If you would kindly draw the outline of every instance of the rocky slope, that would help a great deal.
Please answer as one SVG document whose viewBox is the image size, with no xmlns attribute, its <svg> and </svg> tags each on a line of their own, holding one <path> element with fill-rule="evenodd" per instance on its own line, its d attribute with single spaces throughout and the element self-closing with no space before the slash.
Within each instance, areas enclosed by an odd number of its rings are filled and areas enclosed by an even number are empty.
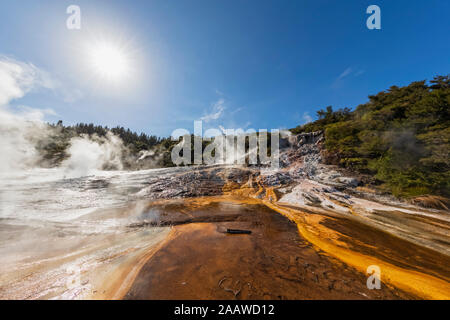
<svg viewBox="0 0 450 320">
<path fill-rule="evenodd" d="M 323 136 L 321 131 L 291 136 L 280 144 L 285 146 L 280 153 L 281 168 L 277 170 L 239 166 L 203 166 L 186 168 L 176 175 L 162 175 L 150 183 L 139 195 L 152 199 L 166 199 L 223 195 L 255 199 L 284 215 L 297 224 L 300 234 L 319 249 L 366 274 L 367 266 L 374 265 L 380 266 L 387 283 L 419 297 L 430 298 L 450 298 L 448 287 L 450 276 L 450 231 L 450 214 L 448 210 L 427 209 L 400 201 L 390 196 L 378 194 L 370 189 L 362 187 L 358 177 L 346 174 L 336 167 L 323 164 L 321 154 L 322 150 Z M 163 224 L 171 224 L 169 219 Z"/>
</svg>

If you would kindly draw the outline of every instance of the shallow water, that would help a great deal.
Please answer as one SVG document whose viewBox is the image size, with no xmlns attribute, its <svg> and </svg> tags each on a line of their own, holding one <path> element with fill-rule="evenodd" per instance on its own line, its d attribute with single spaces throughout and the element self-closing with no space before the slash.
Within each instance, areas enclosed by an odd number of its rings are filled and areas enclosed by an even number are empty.
<svg viewBox="0 0 450 320">
<path fill-rule="evenodd" d="M 154 227 L 128 228 L 133 224 L 142 220 L 142 214 L 145 209 L 145 188 L 152 179 L 156 179 L 162 175 L 173 174 L 181 169 L 174 168 L 149 170 L 134 172 L 97 172 L 89 176 L 68 178 L 66 173 L 57 169 L 38 169 L 12 174 L 3 174 L 0 179 L 0 299 L 31 299 L 84 298 L 94 296 L 105 286 L 104 279 L 130 261 L 138 259 L 165 238 L 170 229 Z"/>
<path fill-rule="evenodd" d="M 150 206 L 150 199 L 158 199 L 163 192 L 165 197 L 176 197 L 184 187 L 183 174 L 193 168 L 170 168 L 129 172 L 94 172 L 88 176 L 77 177 L 69 172 L 59 169 L 40 169 L 0 175 L 0 299 L 82 299 L 91 298 L 114 299 L 121 298 L 128 291 L 141 268 L 165 239 L 172 239 L 173 229 L 161 225 L 192 223 L 229 223 L 241 220 L 247 204 L 263 203 L 271 208 L 272 203 L 249 197 L 233 199 L 220 197 L 213 197 L 157 202 Z M 289 200 L 278 211 L 296 221 L 301 232 L 303 227 L 317 229 L 321 237 L 311 238 L 309 233 L 301 233 L 307 240 L 320 245 L 326 240 L 323 250 L 342 259 L 341 251 L 333 249 L 338 245 L 354 251 L 344 253 L 351 256 L 368 255 L 362 260 L 349 259 L 347 263 L 361 262 L 359 266 L 364 274 L 367 259 L 374 257 L 394 263 L 396 269 L 413 269 L 448 281 L 448 257 L 444 256 L 448 249 L 448 213 L 407 207 L 386 206 L 379 203 L 349 196 L 340 202 L 334 199 L 340 193 L 336 191 L 326 192 L 306 180 L 294 189 L 299 193 L 292 192 L 280 200 Z M 294 212 L 289 206 L 302 204 L 305 191 L 324 199 L 325 207 L 319 208 L 305 206 Z M 417 245 L 423 246 L 440 253 L 438 260 L 436 254 L 413 248 Z M 206 175 L 206 179 L 220 175 L 216 172 L 212 175 Z M 350 202 L 352 211 L 347 208 L 345 201 Z M 405 281 L 409 281 L 410 274 L 406 271 Z M 407 242 L 392 238 L 393 234 Z M 214 206 L 205 206 L 212 201 Z M 221 187 L 221 181 L 214 187 Z M 197 179 L 192 174 L 189 179 Z"/>
</svg>

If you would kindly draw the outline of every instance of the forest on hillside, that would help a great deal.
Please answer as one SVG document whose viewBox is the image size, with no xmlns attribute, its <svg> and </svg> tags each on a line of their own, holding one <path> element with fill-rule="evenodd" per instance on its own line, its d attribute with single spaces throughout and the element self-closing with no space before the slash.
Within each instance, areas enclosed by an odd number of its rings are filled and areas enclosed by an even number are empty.
<svg viewBox="0 0 450 320">
<path fill-rule="evenodd" d="M 317 120 L 290 130 L 295 134 L 306 132 L 321 131 L 325 133 L 325 147 L 324 158 L 327 163 L 341 166 L 350 170 L 371 175 L 378 187 L 397 196 L 405 197 L 432 194 L 450 197 L 450 79 L 448 75 L 435 77 L 432 81 L 417 81 L 403 87 L 393 86 L 387 90 L 370 96 L 367 103 L 357 106 L 354 110 L 347 108 L 335 110 L 330 106 L 317 112 Z M 120 138 L 126 151 L 122 153 L 124 168 L 131 170 L 174 166 L 171 160 L 171 150 L 179 142 L 143 133 L 138 134 L 122 127 L 111 128 L 82 123 L 71 126 L 64 126 L 61 121 L 56 124 L 50 124 L 52 134 L 38 144 L 37 148 L 49 166 L 57 165 L 69 156 L 67 152 L 72 138 L 83 136 L 99 140 L 111 133 Z M 203 149 L 207 145 L 208 141 L 203 141 Z"/>
<path fill-rule="evenodd" d="M 56 124 L 48 124 L 50 133 L 37 143 L 36 149 L 42 156 L 42 160 L 41 164 L 48 167 L 57 166 L 69 157 L 69 150 L 71 143 L 71 139 L 79 137 L 84 137 L 97 143 L 102 144 L 106 142 L 113 135 L 120 138 L 121 162 L 126 170 L 148 169 L 149 168 L 173 166 L 170 157 L 170 150 L 177 142 L 173 141 L 169 138 L 161 138 L 154 135 L 148 135 L 144 133 L 137 133 L 119 126 L 111 128 L 98 125 L 81 123 L 71 126 L 64 126 L 61 120 Z M 107 169 L 118 169 L 116 168 L 104 168 Z"/>
<path fill-rule="evenodd" d="M 398 196 L 415 196 L 427 194 L 435 194 L 450 197 L 450 79 L 448 75 L 435 77 L 432 81 L 417 81 L 403 87 L 392 86 L 388 90 L 369 96 L 369 101 L 357 107 L 352 111 L 348 108 L 334 110 L 331 106 L 317 112 L 318 120 L 292 129 L 293 133 L 309 132 L 323 130 L 325 134 L 325 162 L 372 175 L 377 179 L 379 186 Z"/>
</svg>

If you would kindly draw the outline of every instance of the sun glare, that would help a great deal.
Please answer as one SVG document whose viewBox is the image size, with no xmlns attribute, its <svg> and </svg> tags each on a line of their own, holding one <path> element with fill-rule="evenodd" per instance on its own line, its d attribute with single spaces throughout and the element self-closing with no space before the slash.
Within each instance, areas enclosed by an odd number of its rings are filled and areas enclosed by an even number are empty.
<svg viewBox="0 0 450 320">
<path fill-rule="evenodd" d="M 129 71 L 129 62 L 125 53 L 121 48 L 108 43 L 99 43 L 91 49 L 91 61 L 94 71 L 101 77 L 108 80 L 117 81 L 122 79 Z"/>
</svg>

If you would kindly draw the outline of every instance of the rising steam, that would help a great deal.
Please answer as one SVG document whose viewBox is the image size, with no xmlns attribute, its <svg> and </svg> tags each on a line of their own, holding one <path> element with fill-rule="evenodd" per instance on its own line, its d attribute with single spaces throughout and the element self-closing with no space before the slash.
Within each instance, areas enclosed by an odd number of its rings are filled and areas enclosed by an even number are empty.
<svg viewBox="0 0 450 320">
<path fill-rule="evenodd" d="M 44 121 L 45 115 L 55 113 L 49 109 L 44 110 L 25 107 L 13 108 L 8 105 L 11 101 L 24 97 L 28 92 L 42 88 L 49 89 L 54 89 L 59 85 L 48 74 L 31 64 L 18 61 L 0 55 L 0 146 L 1 150 L 0 159 L 0 173 L 21 171 L 38 167 L 43 163 L 42 155 L 37 150 L 38 144 L 60 134 L 59 128 L 50 126 Z M 121 139 L 110 132 L 104 137 L 82 135 L 71 139 L 67 151 L 69 157 L 60 164 L 60 168 L 70 177 L 86 175 L 98 170 L 122 169 L 123 165 L 121 161 L 125 148 Z"/>
</svg>

